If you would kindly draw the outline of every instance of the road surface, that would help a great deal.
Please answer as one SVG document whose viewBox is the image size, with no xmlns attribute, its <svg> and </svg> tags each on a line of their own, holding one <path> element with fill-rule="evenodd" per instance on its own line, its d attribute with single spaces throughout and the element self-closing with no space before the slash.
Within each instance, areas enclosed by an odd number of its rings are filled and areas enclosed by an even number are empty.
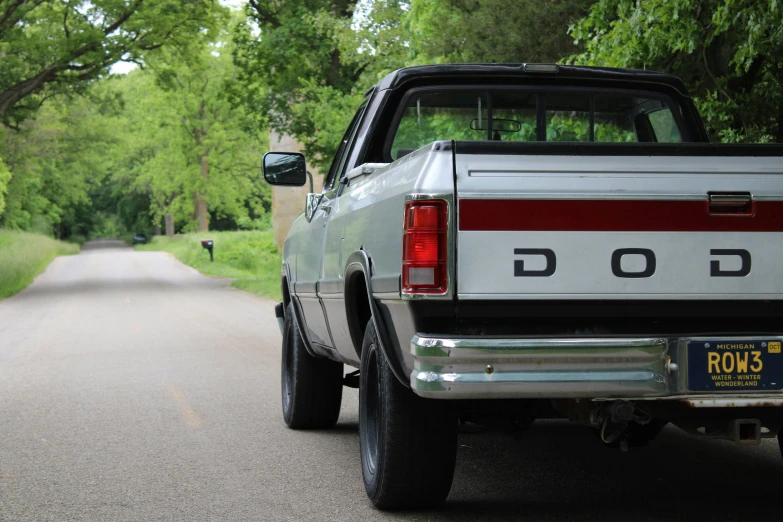
<svg viewBox="0 0 783 522">
<path fill-rule="evenodd" d="M 0 521 L 305 520 L 626 520 L 782 520 L 783 463 L 774 440 L 759 447 L 738 447 L 726 442 L 701 442 L 670 428 L 648 448 L 624 454 L 602 447 L 585 428 L 557 421 L 539 422 L 518 441 L 505 434 L 461 434 L 455 482 L 446 507 L 431 511 L 386 514 L 373 510 L 364 493 L 359 464 L 356 390 L 346 390 L 340 423 L 332 430 L 307 432 L 287 430 L 281 419 L 279 385 L 279 334 L 272 303 L 228 287 L 227 281 L 204 277 L 164 253 L 138 252 L 107 242 L 89 245 L 79 256 L 59 258 L 23 293 L 0 302 Z"/>
</svg>

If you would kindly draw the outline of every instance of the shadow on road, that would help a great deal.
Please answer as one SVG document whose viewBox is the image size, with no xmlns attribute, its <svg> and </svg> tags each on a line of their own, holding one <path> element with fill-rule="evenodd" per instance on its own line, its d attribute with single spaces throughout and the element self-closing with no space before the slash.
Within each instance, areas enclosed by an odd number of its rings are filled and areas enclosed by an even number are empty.
<svg viewBox="0 0 783 522">
<path fill-rule="evenodd" d="M 86 242 L 81 248 L 82 252 L 86 252 L 98 250 L 115 249 L 127 249 L 131 248 L 126 242 L 115 239 L 97 239 Z"/>
<path fill-rule="evenodd" d="M 175 293 L 202 293 L 207 290 L 230 287 L 230 280 L 206 277 L 192 278 L 181 280 L 142 278 L 129 277 L 121 279 L 104 279 L 50 282 L 40 282 L 33 286 L 29 287 L 15 297 L 16 300 L 47 299 L 60 296 L 75 298 L 81 296 L 105 296 L 110 297 L 114 294 L 119 298 L 124 298 L 128 293 L 139 294 L 145 294 L 157 292 L 165 292 L 169 295 Z"/>
<path fill-rule="evenodd" d="M 673 428 L 667 428 L 658 439 L 645 448 L 633 449 L 626 454 L 602 446 L 587 428 L 558 421 L 539 421 L 518 440 L 502 433 L 460 434 L 458 459 L 454 482 L 448 501 L 442 508 L 423 512 L 387 513 L 385 517 L 404 520 L 520 520 L 619 520 L 633 522 L 644 520 L 782 520 L 780 496 L 783 491 L 783 463 L 774 440 L 759 447 L 740 447 L 727 442 L 698 440 Z M 348 424 L 337 430 L 346 434 L 359 429 L 353 424 Z"/>
</svg>

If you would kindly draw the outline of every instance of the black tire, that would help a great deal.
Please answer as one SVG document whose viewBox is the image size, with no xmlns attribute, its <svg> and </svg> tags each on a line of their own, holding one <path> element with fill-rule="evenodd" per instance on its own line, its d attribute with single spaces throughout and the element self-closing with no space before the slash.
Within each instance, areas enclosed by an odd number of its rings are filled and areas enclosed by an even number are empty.
<svg viewBox="0 0 783 522">
<path fill-rule="evenodd" d="M 281 376 L 282 406 L 285 423 L 292 429 L 309 429 L 328 428 L 334 426 L 338 419 L 341 405 L 343 382 L 343 364 L 324 358 L 316 358 L 307 353 L 291 302 L 286 311 L 282 347 Z"/>
<path fill-rule="evenodd" d="M 360 447 L 362 472 L 367 493 L 373 504 L 380 509 L 391 509 L 431 507 L 442 504 L 448 495 L 453 479 L 457 448 L 457 411 L 450 402 L 421 398 L 400 383 L 394 375 L 379 346 L 377 334 L 371 319 L 366 329 L 362 348 L 359 396 L 359 409 Z"/>
</svg>

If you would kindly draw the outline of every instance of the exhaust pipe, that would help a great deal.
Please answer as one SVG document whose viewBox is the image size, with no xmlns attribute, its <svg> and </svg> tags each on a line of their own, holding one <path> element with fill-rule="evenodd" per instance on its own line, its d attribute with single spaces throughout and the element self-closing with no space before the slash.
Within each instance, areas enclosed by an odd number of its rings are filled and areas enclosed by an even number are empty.
<svg viewBox="0 0 783 522">
<path fill-rule="evenodd" d="M 736 419 L 729 422 L 728 438 L 740 445 L 759 445 L 761 441 L 761 422 L 757 419 Z"/>
</svg>

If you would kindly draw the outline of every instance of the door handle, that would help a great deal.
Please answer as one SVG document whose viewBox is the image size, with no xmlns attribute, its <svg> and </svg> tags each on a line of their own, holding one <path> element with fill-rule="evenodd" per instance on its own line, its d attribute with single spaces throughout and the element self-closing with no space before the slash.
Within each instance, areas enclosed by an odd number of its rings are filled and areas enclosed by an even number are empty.
<svg viewBox="0 0 783 522">
<path fill-rule="evenodd" d="M 710 192 L 708 195 L 708 210 L 711 215 L 726 216 L 752 216 L 754 212 L 752 195 L 749 193 L 744 193 L 738 192 L 734 193 L 724 192 Z"/>
</svg>

